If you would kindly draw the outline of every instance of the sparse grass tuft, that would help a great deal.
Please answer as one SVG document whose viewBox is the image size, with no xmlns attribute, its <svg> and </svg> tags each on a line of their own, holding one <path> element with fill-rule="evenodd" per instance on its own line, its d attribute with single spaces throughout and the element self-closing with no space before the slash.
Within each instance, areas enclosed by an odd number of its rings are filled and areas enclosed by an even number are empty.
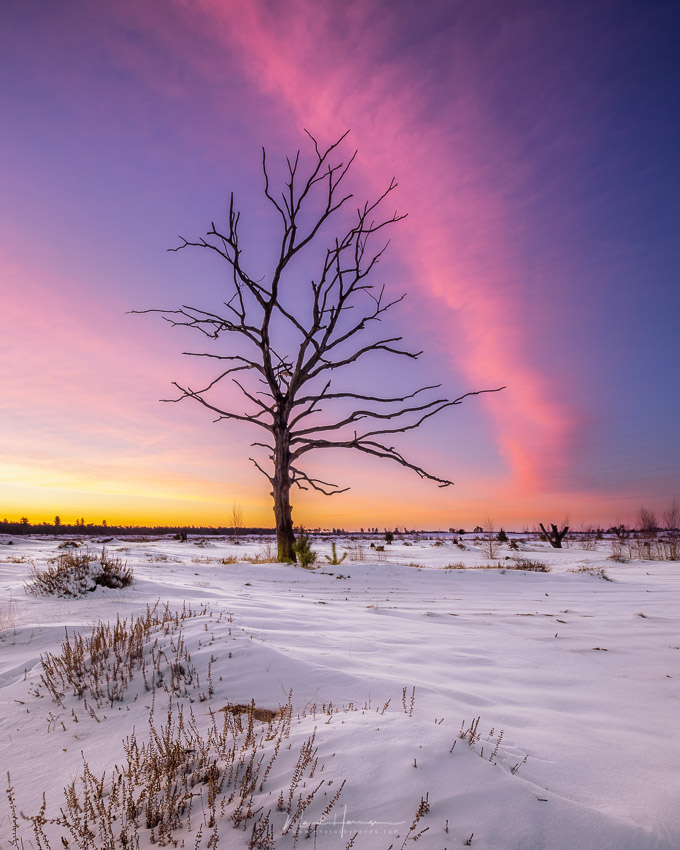
<svg viewBox="0 0 680 850">
<path fill-rule="evenodd" d="M 356 542 L 348 547 L 348 552 L 349 560 L 353 562 L 360 562 L 366 560 L 366 547 L 360 542 Z"/>
<path fill-rule="evenodd" d="M 504 565 L 506 569 L 521 570 L 546 573 L 550 571 L 550 566 L 545 562 L 540 561 L 523 556 L 514 556 L 509 564 Z"/>
<path fill-rule="evenodd" d="M 214 557 L 204 556 L 206 557 L 196 557 L 191 559 L 191 563 L 195 564 L 216 565 L 228 565 L 240 563 L 247 559 L 243 558 L 238 559 L 236 556 Z"/>
</svg>

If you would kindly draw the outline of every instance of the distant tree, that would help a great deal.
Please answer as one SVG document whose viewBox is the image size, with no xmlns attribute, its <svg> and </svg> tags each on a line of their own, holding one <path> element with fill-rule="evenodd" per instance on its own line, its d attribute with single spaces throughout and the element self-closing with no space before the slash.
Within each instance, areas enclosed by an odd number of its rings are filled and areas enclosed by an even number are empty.
<svg viewBox="0 0 680 850">
<path fill-rule="evenodd" d="M 61 525 L 61 520 L 59 515 L 56 515 L 54 519 L 54 523 L 55 527 L 57 527 Z"/>
<path fill-rule="evenodd" d="M 509 539 L 507 533 L 503 530 L 505 529 L 501 528 L 496 538 L 497 542 L 502 543 L 508 543 Z"/>
<path fill-rule="evenodd" d="M 103 527 L 107 527 L 107 520 L 105 519 L 102 520 L 102 525 Z"/>
<path fill-rule="evenodd" d="M 393 532 L 390 531 L 386 531 L 384 535 L 384 539 L 387 544 L 391 544 L 394 540 L 394 536 Z"/>
<path fill-rule="evenodd" d="M 484 521 L 483 528 L 483 543 L 485 554 L 490 558 L 494 558 L 496 554 L 497 542 L 495 523 L 491 517 L 487 517 Z"/>
<path fill-rule="evenodd" d="M 310 134 L 314 154 L 306 174 L 298 152 L 288 163 L 282 193 L 272 190 L 265 149 L 262 153 L 265 196 L 282 224 L 271 273 L 265 276 L 246 267 L 239 230 L 240 214 L 235 208 L 232 194 L 226 228 L 218 230 L 213 222 L 205 237 L 191 242 L 184 238 L 176 250 L 197 246 L 215 254 L 229 266 L 230 293 L 219 296 L 225 307 L 219 313 L 195 307 L 133 311 L 159 313 L 173 326 L 188 327 L 218 345 L 227 336 L 230 344 L 218 349 L 185 353 L 219 361 L 221 371 L 199 390 L 174 382 L 180 396 L 165 401 L 190 399 L 203 405 L 221 420 L 247 422 L 264 432 L 262 439 L 251 445 L 265 449 L 272 464 L 265 469 L 259 459 L 249 458 L 272 485 L 279 561 L 295 560 L 295 541 L 290 494 L 292 486 L 331 495 L 348 490 L 313 477 L 300 466 L 309 452 L 324 449 L 350 449 L 392 461 L 444 487 L 453 483 L 409 461 L 394 444 L 394 435 L 414 430 L 432 417 L 472 395 L 498 390 L 468 392 L 456 398 L 429 397 L 440 385 L 423 386 L 392 397 L 366 391 L 332 390 L 331 376 L 375 353 L 414 360 L 423 352 L 404 349 L 399 335 L 364 334 L 405 297 L 386 297 L 384 289 L 367 282 L 388 245 L 373 246 L 376 238 L 405 217 L 396 212 L 381 214 L 381 207 L 398 186 L 394 180 L 373 200 L 357 206 L 354 217 L 342 217 L 352 196 L 343 183 L 356 157 L 356 152 L 343 162 L 336 152 L 347 133 L 323 150 Z M 214 397 L 223 379 L 231 379 L 251 407 L 247 411 Z M 326 245 L 318 252 L 319 268 L 304 292 L 299 286 L 301 254 L 313 260 L 323 239 Z M 332 217 L 338 224 L 337 236 L 325 233 L 324 227 Z M 360 422 L 374 422 L 361 429 Z"/>
<path fill-rule="evenodd" d="M 233 529 L 234 535 L 238 534 L 238 530 L 243 526 L 243 512 L 240 503 L 233 502 L 230 514 L 230 523 Z"/>
<path fill-rule="evenodd" d="M 20 524 L 24 525 L 28 525 L 29 523 L 29 522 L 28 518 L 24 516 L 20 518 Z"/>
<path fill-rule="evenodd" d="M 674 496 L 662 513 L 664 528 L 668 531 L 676 531 L 680 529 L 680 500 Z"/>
<path fill-rule="evenodd" d="M 643 506 L 641 506 L 638 511 L 637 518 L 638 527 L 644 536 L 653 536 L 658 529 L 658 520 L 655 512 L 654 511 Z"/>
</svg>

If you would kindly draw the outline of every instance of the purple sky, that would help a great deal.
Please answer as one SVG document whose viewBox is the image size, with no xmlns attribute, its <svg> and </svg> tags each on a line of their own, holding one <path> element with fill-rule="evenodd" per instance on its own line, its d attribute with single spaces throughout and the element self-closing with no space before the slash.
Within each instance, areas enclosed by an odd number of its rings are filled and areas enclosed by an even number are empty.
<svg viewBox="0 0 680 850">
<path fill-rule="evenodd" d="M 207 366 L 180 355 L 190 343 L 159 320 L 126 314 L 133 309 L 219 302 L 224 269 L 199 253 L 166 253 L 180 234 L 192 239 L 225 216 L 231 189 L 240 207 L 251 264 L 264 276 L 278 224 L 263 201 L 259 151 L 265 144 L 273 163 L 307 145 L 303 127 L 327 143 L 351 128 L 345 152 L 360 149 L 351 184 L 358 199 L 372 197 L 397 176 L 397 208 L 407 213 L 373 282 L 409 296 L 389 321 L 424 357 L 409 366 L 377 356 L 354 380 L 400 389 L 441 382 L 449 395 L 505 384 L 504 393 L 465 402 L 405 441 L 409 457 L 457 484 L 443 491 L 399 468 L 348 453 L 314 458 L 313 471 L 353 489 L 330 499 L 304 494 L 294 500 L 296 521 L 325 526 L 471 526 L 488 516 L 511 528 L 568 518 L 572 524 L 629 521 L 641 503 L 659 509 L 680 491 L 679 285 L 680 255 L 680 10 L 677 3 L 575 2 L 246 2 L 46 3 L 9 1 L 0 9 L 0 163 L 2 322 L 1 336 L 0 511 L 3 516 L 121 521 L 225 522 L 233 501 L 242 503 L 246 523 L 271 524 L 268 487 L 247 459 L 257 435 L 242 427 L 215 425 L 198 405 L 160 405 L 173 380 L 201 381 Z"/>
</svg>

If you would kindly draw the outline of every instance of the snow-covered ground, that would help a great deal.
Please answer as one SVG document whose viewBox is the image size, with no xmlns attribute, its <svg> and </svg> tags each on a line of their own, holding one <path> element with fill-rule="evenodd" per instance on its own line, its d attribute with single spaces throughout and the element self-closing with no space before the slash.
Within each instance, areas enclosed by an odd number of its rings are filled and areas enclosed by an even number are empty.
<svg viewBox="0 0 680 850">
<path fill-rule="evenodd" d="M 125 822 L 144 848 L 157 844 L 190 848 L 377 848 L 521 848 L 641 850 L 680 847 L 680 563 L 663 561 L 612 562 L 607 540 L 594 549 L 553 550 L 538 541 L 521 542 L 519 553 L 501 545 L 492 562 L 469 535 L 461 548 L 448 536 L 399 539 L 380 552 L 343 537 L 336 538 L 338 555 L 352 545 L 351 559 L 329 565 L 330 542 L 314 543 L 322 563 L 315 571 L 275 563 L 221 562 L 263 554 L 264 540 L 111 540 L 106 549 L 134 569 L 135 583 L 121 590 L 100 588 L 77 599 L 32 596 L 23 590 L 32 563 L 41 569 L 60 552 L 60 539 L 0 536 L 0 766 L 10 772 L 17 816 L 14 824 L 9 802 L 0 805 L 0 847 L 46 847 L 57 848 L 125 846 L 118 836 Z M 259 764 L 248 795 L 252 809 L 243 817 L 233 814 L 245 786 L 215 759 L 216 783 L 193 781 L 190 816 L 174 826 L 168 839 L 119 811 L 111 784 L 115 764 L 124 770 L 132 733 L 139 748 L 170 722 L 170 736 L 186 742 L 187 774 L 213 722 Z M 148 630 L 144 651 L 157 660 L 143 673 L 133 669 L 119 701 L 63 687 L 57 702 L 41 678 L 47 653 L 59 654 L 66 633 L 89 635 L 96 624 L 141 615 L 157 602 L 174 613 L 189 605 L 194 615 Z M 92 776 L 105 778 L 97 794 L 110 803 L 113 844 L 92 820 L 90 843 L 50 820 L 78 811 L 86 789 L 80 778 L 86 764 Z M 257 709 L 284 710 L 271 724 L 252 718 L 219 709 L 253 702 Z M 549 564 L 550 573 L 509 569 L 518 555 Z M 68 804 L 63 790 L 73 781 L 81 802 Z M 38 813 L 45 793 L 45 826 L 23 818 Z M 604 567 L 610 580 L 578 569 Z"/>
</svg>

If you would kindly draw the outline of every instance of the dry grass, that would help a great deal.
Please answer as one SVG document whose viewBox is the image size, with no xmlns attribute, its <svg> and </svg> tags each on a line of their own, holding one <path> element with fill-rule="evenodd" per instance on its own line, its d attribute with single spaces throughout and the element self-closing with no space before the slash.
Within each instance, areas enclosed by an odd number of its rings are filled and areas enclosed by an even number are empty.
<svg viewBox="0 0 680 850">
<path fill-rule="evenodd" d="M 78 597 L 95 590 L 99 586 L 118 589 L 131 585 L 133 578 L 133 571 L 119 558 L 109 556 L 104 547 L 100 556 L 88 551 L 78 552 L 66 552 L 49 561 L 46 568 L 38 568 L 34 564 L 29 574 L 29 579 L 25 586 L 30 594 L 42 596 L 48 595 L 60 597 Z"/>
<path fill-rule="evenodd" d="M 10 805 L 10 828 L 15 848 L 24 846 L 19 835 L 24 819 L 41 850 L 74 846 L 82 850 L 115 850 L 157 844 L 161 846 L 184 846 L 182 833 L 190 826 L 193 832 L 192 847 L 213 850 L 220 845 L 220 827 L 229 826 L 245 832 L 248 849 L 274 850 L 277 838 L 290 835 L 296 845 L 304 838 L 315 836 L 315 827 L 328 819 L 346 784 L 314 777 L 326 767 L 319 763 L 315 742 L 316 730 L 302 743 L 297 754 L 289 753 L 292 706 L 290 695 L 287 704 L 274 711 L 256 709 L 254 705 L 225 708 L 221 723 L 213 712 L 207 733 L 201 732 L 191 709 L 187 717 L 182 709 L 169 709 L 164 726 L 151 723 L 147 742 L 139 742 L 135 730 L 123 743 L 125 758 L 109 773 L 97 777 L 84 757 L 81 775 L 64 789 L 64 802 L 56 819 L 46 819 L 44 805 L 38 814 L 20 819 L 9 774 L 7 793 Z M 281 770 L 276 771 L 279 785 L 272 790 L 268 779 L 277 760 L 285 755 L 283 786 Z M 274 818 L 274 811 L 284 813 L 286 818 Z M 330 716 L 337 710 L 330 706 L 327 712 Z"/>
<path fill-rule="evenodd" d="M 347 550 L 349 561 L 354 562 L 361 562 L 366 560 L 366 548 L 362 542 L 355 542 L 348 546 Z"/>
<path fill-rule="evenodd" d="M 634 560 L 647 561 L 675 561 L 680 560 L 680 535 L 671 533 L 666 536 L 651 538 L 615 540 L 611 541 L 612 554 L 609 556 L 611 560 L 623 563 Z"/>
<path fill-rule="evenodd" d="M 230 703 L 199 722 L 191 707 L 172 700 L 159 726 L 152 707 L 147 735 L 143 741 L 134 728 L 122 743 L 122 758 L 105 773 L 95 775 L 84 754 L 80 775 L 72 778 L 56 806 L 57 816 L 48 818 L 46 801 L 35 816 L 20 813 L 9 774 L 6 793 L 9 801 L 8 844 L 18 850 L 35 847 L 46 850 L 68 847 L 80 850 L 126 850 L 153 845 L 211 850 L 238 845 L 253 850 L 302 847 L 310 837 L 309 848 L 325 846 L 323 826 L 332 827 L 335 808 L 346 784 L 333 775 L 332 762 L 325 764 L 317 746 L 317 728 L 293 749 L 290 732 L 293 720 L 292 692 L 286 704 L 275 709 Z M 459 735 L 482 759 L 495 763 L 503 740 L 503 731 L 481 734 L 479 717 L 462 726 Z M 178 630 L 187 614 L 166 609 L 149 611 L 141 628 L 148 642 L 156 629 L 174 631 L 174 641 L 179 644 Z M 371 711 L 369 705 L 308 705 L 296 718 L 328 723 L 339 713 Z M 430 829 L 418 822 L 432 812 L 428 793 L 423 794 L 416 808 L 414 819 L 401 844 L 403 850 Z M 413 717 L 416 698 L 415 688 L 403 688 L 401 704 L 405 715 Z M 384 716 L 390 699 L 374 711 Z M 346 848 L 352 846 L 357 835 L 349 836 Z M 509 769 L 513 775 L 526 760 Z M 230 833 L 237 828 L 243 837 Z"/>
<path fill-rule="evenodd" d="M 214 557 L 204 556 L 206 557 L 196 557 L 191 559 L 191 563 L 195 564 L 216 565 L 230 565 L 244 562 L 245 558 L 237 558 L 236 556 Z"/>
<path fill-rule="evenodd" d="M 522 556 L 513 556 L 510 562 L 504 564 L 504 569 L 521 570 L 546 573 L 550 571 L 550 567 L 547 563 L 526 557 Z"/>
<path fill-rule="evenodd" d="M 164 608 L 147 606 L 145 615 L 123 619 L 117 618 L 114 624 L 98 621 L 88 635 L 67 635 L 58 653 L 47 653 L 41 657 L 42 668 L 41 683 L 53 700 L 63 707 L 65 694 L 70 690 L 78 698 L 89 697 L 98 707 L 123 701 L 125 693 L 136 674 L 141 674 L 147 692 L 162 688 L 174 696 L 187 695 L 190 688 L 198 690 L 198 677 L 185 647 L 181 625 L 184 620 L 206 613 L 206 609 L 196 612 L 186 606 L 180 612 L 172 612 L 166 604 Z"/>
</svg>

